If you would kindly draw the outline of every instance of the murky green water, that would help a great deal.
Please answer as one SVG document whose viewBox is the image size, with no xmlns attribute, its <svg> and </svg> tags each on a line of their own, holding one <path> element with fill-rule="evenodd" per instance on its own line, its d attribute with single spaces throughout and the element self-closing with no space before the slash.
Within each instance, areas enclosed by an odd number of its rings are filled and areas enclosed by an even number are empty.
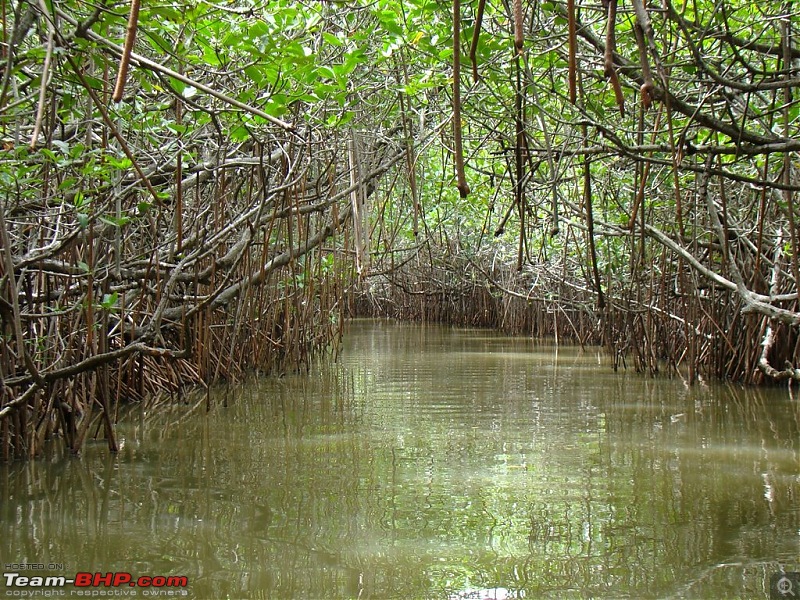
<svg viewBox="0 0 800 600">
<path fill-rule="evenodd" d="M 0 465 L 0 560 L 4 563 L 55 563 L 54 569 L 26 573 L 129 572 L 135 576 L 187 576 L 189 598 L 387 599 L 392 598 L 769 598 L 768 577 L 779 569 L 800 570 L 800 405 L 791 402 L 785 388 L 758 392 L 722 386 L 687 387 L 679 380 L 653 380 L 634 374 L 613 374 L 600 352 L 543 345 L 481 331 L 360 321 L 351 325 L 340 361 L 305 375 L 262 380 L 228 391 L 226 409 L 220 392 L 211 413 L 179 406 L 131 414 L 118 426 L 122 450 L 110 457 L 101 442 L 89 447 L 81 459 L 58 456 L 30 464 Z M 148 589 L 124 587 L 91 589 L 101 597 L 144 597 Z M 0 580 L 0 597 L 18 596 L 32 589 L 7 587 Z M 65 595 L 85 590 L 66 586 Z"/>
</svg>

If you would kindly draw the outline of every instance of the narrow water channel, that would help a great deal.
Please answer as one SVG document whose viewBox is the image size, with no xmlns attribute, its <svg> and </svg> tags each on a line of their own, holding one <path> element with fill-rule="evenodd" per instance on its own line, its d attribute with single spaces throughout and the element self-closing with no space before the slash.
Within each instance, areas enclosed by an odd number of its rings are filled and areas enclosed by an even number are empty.
<svg viewBox="0 0 800 600">
<path fill-rule="evenodd" d="M 119 424 L 120 452 L 111 456 L 101 442 L 89 446 L 80 459 L 55 454 L 29 464 L 0 465 L 0 554 L 6 572 L 21 563 L 45 566 L 26 575 L 123 572 L 137 576 L 187 576 L 187 588 L 62 588 L 66 596 L 97 591 L 96 597 L 146 597 L 157 591 L 188 598 L 375 599 L 539 598 L 769 598 L 769 577 L 781 569 L 800 572 L 800 407 L 784 389 L 748 390 L 721 385 L 686 386 L 681 380 L 612 372 L 600 350 L 558 347 L 484 331 L 374 321 L 351 322 L 338 362 L 317 367 L 308 375 L 264 378 L 214 393 L 211 413 L 181 405 L 128 412 Z M 0 584 L 0 594 L 10 598 L 32 590 Z"/>
</svg>

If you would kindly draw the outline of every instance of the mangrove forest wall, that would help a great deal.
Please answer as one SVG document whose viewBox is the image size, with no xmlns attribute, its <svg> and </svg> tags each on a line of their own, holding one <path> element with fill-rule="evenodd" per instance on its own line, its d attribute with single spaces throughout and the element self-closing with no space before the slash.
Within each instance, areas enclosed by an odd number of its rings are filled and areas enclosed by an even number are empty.
<svg viewBox="0 0 800 600">
<path fill-rule="evenodd" d="M 454 3 L 452 14 L 441 14 L 435 36 L 415 35 L 414 9 L 406 20 L 410 38 L 403 49 L 415 57 L 435 50 L 453 63 L 445 73 L 428 70 L 406 80 L 400 100 L 410 130 L 429 131 L 434 106 L 453 115 L 453 123 L 439 132 L 441 145 L 416 145 L 412 169 L 401 190 L 376 203 L 371 232 L 371 277 L 359 288 L 357 312 L 492 326 L 607 346 L 615 363 L 645 372 L 681 370 L 692 381 L 701 375 L 750 383 L 798 379 L 798 230 L 797 226 L 798 62 L 800 55 L 793 28 L 797 10 L 792 3 L 758 6 L 748 2 L 572 2 L 566 2 Z"/>
<path fill-rule="evenodd" d="M 606 346 L 616 365 L 651 373 L 666 369 L 751 383 L 800 379 L 797 211 L 799 128 L 797 16 L 792 2 L 756 4 L 742 0 L 662 2 L 477 0 L 473 3 L 396 0 L 297 3 L 282 1 L 84 3 L 73 0 L 1 0 L 0 93 L 0 317 L 0 459 L 35 456 L 56 435 L 75 453 L 89 437 L 104 437 L 114 450 L 114 423 L 120 403 L 241 376 L 250 369 L 275 372 L 307 366 L 315 353 L 336 348 L 344 315 L 361 314 L 451 321 Z"/>
</svg>

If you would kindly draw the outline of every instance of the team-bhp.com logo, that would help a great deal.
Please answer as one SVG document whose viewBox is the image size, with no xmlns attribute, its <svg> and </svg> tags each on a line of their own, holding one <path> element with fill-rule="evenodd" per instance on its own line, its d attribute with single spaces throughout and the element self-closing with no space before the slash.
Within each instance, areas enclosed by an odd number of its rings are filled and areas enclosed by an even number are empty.
<svg viewBox="0 0 800 600">
<path fill-rule="evenodd" d="M 74 577 L 58 576 L 31 576 L 13 572 L 5 572 L 3 576 L 6 588 L 5 595 L 11 597 L 31 598 L 36 597 L 67 596 L 131 596 L 138 593 L 129 588 L 140 588 L 138 594 L 151 596 L 187 596 L 188 576 L 144 576 L 134 577 L 130 572 L 77 572 Z M 71 585 L 78 589 L 61 589 Z"/>
</svg>

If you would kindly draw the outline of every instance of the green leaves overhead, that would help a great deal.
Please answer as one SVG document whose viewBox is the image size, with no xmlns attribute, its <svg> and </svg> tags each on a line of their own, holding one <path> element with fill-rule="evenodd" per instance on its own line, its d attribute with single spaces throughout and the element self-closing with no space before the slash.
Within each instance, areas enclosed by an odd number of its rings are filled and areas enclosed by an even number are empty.
<svg viewBox="0 0 800 600">
<path fill-rule="evenodd" d="M 619 76 L 624 118 L 603 70 L 607 25 L 602 3 L 577 1 L 580 103 L 567 103 L 568 64 L 566 47 L 567 15 L 564 1 L 523 2 L 526 40 L 517 71 L 512 36 L 512 20 L 506 2 L 487 1 L 474 57 L 480 77 L 476 83 L 465 68 L 462 112 L 468 171 L 473 171 L 471 185 L 486 195 L 475 205 L 464 206 L 469 222 L 480 222 L 494 211 L 508 211 L 510 152 L 518 142 L 514 123 L 522 118 L 529 225 L 550 214 L 548 204 L 554 196 L 574 197 L 572 183 L 579 174 L 581 145 L 605 149 L 591 165 L 591 176 L 628 182 L 633 162 L 655 160 L 659 166 L 675 164 L 680 135 L 697 138 L 719 151 L 718 163 L 736 177 L 756 178 L 779 171 L 780 165 L 745 162 L 733 146 L 796 138 L 800 132 L 800 103 L 791 98 L 781 109 L 779 85 L 783 76 L 780 7 L 737 0 L 695 2 L 680 6 L 680 12 L 650 9 L 652 36 L 637 42 L 639 17 L 628 3 L 619 3 L 613 66 Z M 167 2 L 145 3 L 140 14 L 140 34 L 135 51 L 197 83 L 134 67 L 130 97 L 110 109 L 122 127 L 161 147 L 208 130 L 235 143 L 264 135 L 273 124 L 265 116 L 309 123 L 337 135 L 340 128 L 382 133 L 406 122 L 409 140 L 426 140 L 416 165 L 435 178 L 423 180 L 421 194 L 439 200 L 450 181 L 451 158 L 452 4 L 429 0 L 325 1 L 262 0 L 200 1 L 192 3 Z M 96 41 L 79 38 L 70 49 L 78 54 L 85 72 L 79 78 L 57 53 L 60 101 L 56 113 L 63 123 L 87 120 L 84 84 L 101 95 L 117 55 L 100 51 Z M 642 55 L 650 61 L 660 89 L 666 73 L 672 101 L 668 113 L 662 88 L 652 107 L 642 108 Z M 108 9 L 90 28 L 116 44 L 124 37 L 125 11 Z M 462 63 L 470 63 L 470 42 L 477 27 L 477 2 L 462 3 Z M 87 154 L 81 175 L 89 179 L 100 176 L 102 168 L 123 171 L 132 165 L 100 164 Z M 58 6 L 79 20 L 89 19 L 93 7 L 76 0 L 67 0 Z M 204 86 L 223 92 L 261 112 L 254 115 L 210 96 Z M 31 63 L 43 60 L 43 45 L 30 38 L 20 49 Z M 621 200 L 608 220 L 624 222 L 630 211 L 630 199 Z M 73 159 L 51 146 L 40 155 L 56 165 Z M 15 72 L 20 84 L 34 89 L 40 80 Z M 489 172 L 506 186 L 484 185 Z M 650 207 L 670 207 L 666 198 L 652 199 Z M 659 172 L 659 191 L 670 178 Z M 646 145 L 659 150 L 656 154 L 638 151 Z M 695 154 L 681 154 L 680 159 L 691 163 Z M 175 115 L 180 102 L 180 123 Z"/>
</svg>

